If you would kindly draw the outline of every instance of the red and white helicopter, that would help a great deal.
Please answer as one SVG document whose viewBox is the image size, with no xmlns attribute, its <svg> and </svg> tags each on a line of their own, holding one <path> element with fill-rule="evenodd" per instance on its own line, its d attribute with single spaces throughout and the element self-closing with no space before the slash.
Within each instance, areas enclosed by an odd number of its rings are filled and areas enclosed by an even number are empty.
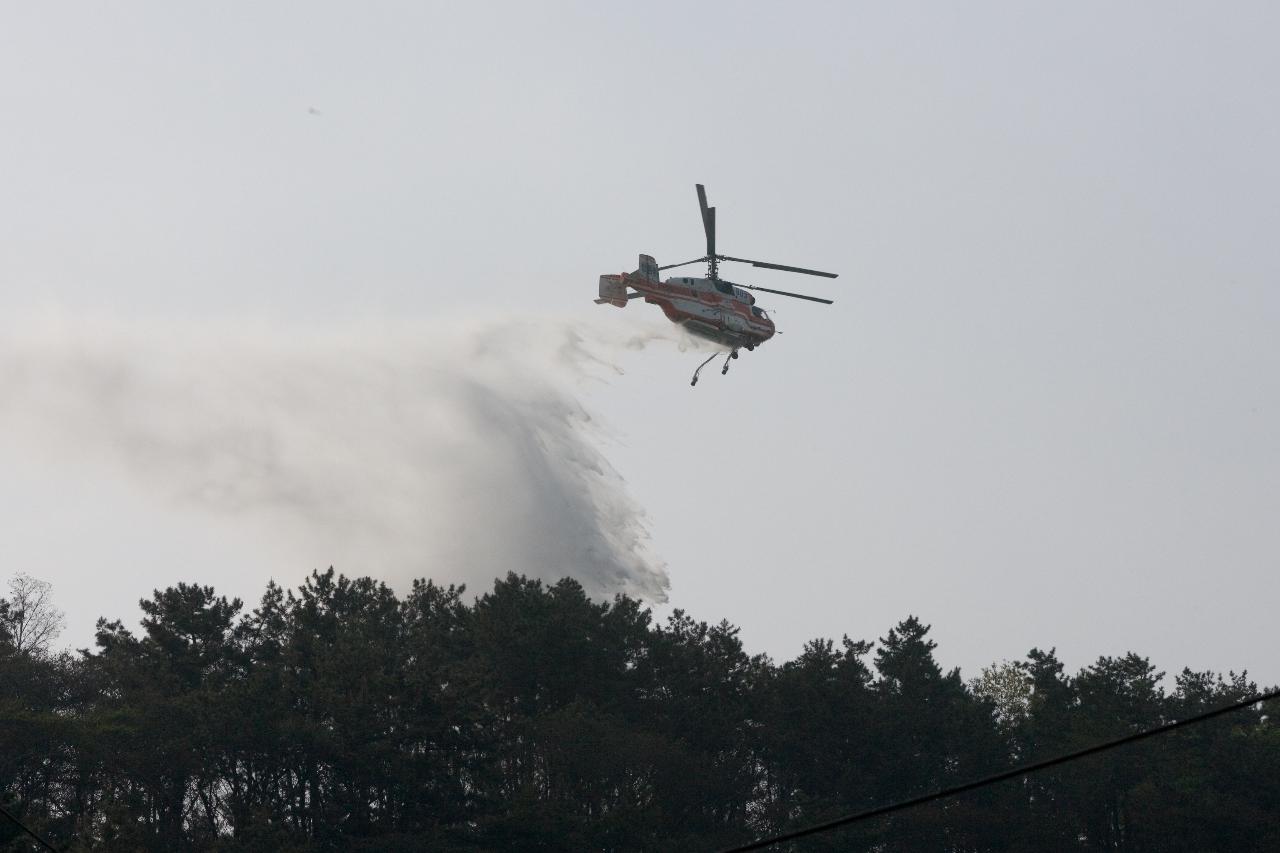
<svg viewBox="0 0 1280 853">
<path fill-rule="evenodd" d="M 832 300 L 757 286 L 737 284 L 721 279 L 717 270 L 720 261 L 748 263 L 755 267 L 833 278 L 838 274 L 717 254 L 715 243 L 715 208 L 707 205 L 704 186 L 699 183 L 696 187 L 706 238 L 707 254 L 699 259 L 659 267 L 652 256 L 640 254 L 638 271 L 613 275 L 600 275 L 598 303 L 625 307 L 630 299 L 641 297 L 648 303 L 659 305 L 668 319 L 694 334 L 731 348 L 721 372 L 727 373 L 731 359 L 736 359 L 741 348 L 751 351 L 775 335 L 775 324 L 747 290 L 755 290 L 832 305 Z M 660 281 L 659 271 L 702 262 L 709 263 L 706 277 L 675 277 Z M 693 375 L 691 385 L 696 385 L 699 373 L 718 354 L 714 354 L 701 364 Z"/>
</svg>

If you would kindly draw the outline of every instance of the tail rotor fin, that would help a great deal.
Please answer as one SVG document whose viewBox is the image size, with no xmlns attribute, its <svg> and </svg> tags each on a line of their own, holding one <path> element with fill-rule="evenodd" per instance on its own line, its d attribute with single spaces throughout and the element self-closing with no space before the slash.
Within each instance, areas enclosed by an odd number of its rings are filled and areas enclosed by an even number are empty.
<svg viewBox="0 0 1280 853">
<path fill-rule="evenodd" d="M 627 287 L 621 275 L 600 275 L 599 280 L 599 298 L 595 300 L 596 304 L 611 304 L 618 307 L 626 307 L 628 299 Z"/>
<path fill-rule="evenodd" d="M 637 274 L 651 281 L 655 282 L 659 282 L 659 269 L 654 257 L 644 254 L 639 254 L 639 266 Z"/>
<path fill-rule="evenodd" d="M 600 275 L 599 280 L 599 298 L 595 299 L 596 304 L 610 304 L 624 308 L 629 300 L 643 296 L 641 292 L 628 293 L 628 280 L 634 282 L 637 278 L 656 283 L 660 282 L 660 269 L 652 256 L 641 254 L 639 258 L 639 267 L 634 273 L 619 275 Z"/>
</svg>

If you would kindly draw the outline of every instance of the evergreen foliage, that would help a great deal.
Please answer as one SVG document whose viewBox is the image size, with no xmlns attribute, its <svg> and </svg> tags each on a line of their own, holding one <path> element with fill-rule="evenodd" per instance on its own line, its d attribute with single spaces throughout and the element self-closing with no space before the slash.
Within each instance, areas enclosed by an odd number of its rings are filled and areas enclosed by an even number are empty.
<svg viewBox="0 0 1280 853">
<path fill-rule="evenodd" d="M 1229 703 L 1258 690 L 1244 675 L 1182 671 L 1167 691 L 1163 673 L 1137 654 L 1104 658 L 1070 676 L 1052 650 L 990 667 L 970 683 L 938 666 L 929 626 L 910 616 L 876 641 L 814 639 L 792 662 L 747 655 L 733 625 L 703 623 L 678 610 L 662 625 L 635 599 L 593 602 L 572 579 L 549 585 L 512 574 L 471 602 L 460 588 L 417 582 L 403 598 L 371 578 L 352 579 L 317 571 L 295 592 L 271 584 L 252 611 L 205 586 L 178 584 L 143 601 L 140 631 L 102 619 L 93 650 L 55 654 L 39 643 L 15 643 L 14 607 L 0 598 L 0 797 L 31 826 L 77 851 L 250 851 L 713 850 L 965 781 Z M 790 850 L 1001 851 L 1092 849 L 1191 851 L 1280 850 L 1280 731 L 1264 711 L 1252 710 L 956 799 L 798 842 Z M 34 849 L 0 818 L 0 851 Z"/>
</svg>

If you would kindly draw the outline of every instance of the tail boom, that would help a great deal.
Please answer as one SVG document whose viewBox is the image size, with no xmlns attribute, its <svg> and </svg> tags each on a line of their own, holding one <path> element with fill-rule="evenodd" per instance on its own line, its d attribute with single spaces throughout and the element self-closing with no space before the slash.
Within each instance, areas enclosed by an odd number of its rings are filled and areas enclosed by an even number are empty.
<svg viewBox="0 0 1280 853">
<path fill-rule="evenodd" d="M 643 283 L 660 283 L 658 266 L 652 256 L 640 254 L 638 268 L 634 273 L 617 275 L 600 275 L 599 280 L 599 298 L 595 299 L 596 304 L 609 304 L 619 307 L 626 307 L 628 299 L 639 297 L 640 293 L 627 294 L 628 279 L 641 281 Z"/>
</svg>

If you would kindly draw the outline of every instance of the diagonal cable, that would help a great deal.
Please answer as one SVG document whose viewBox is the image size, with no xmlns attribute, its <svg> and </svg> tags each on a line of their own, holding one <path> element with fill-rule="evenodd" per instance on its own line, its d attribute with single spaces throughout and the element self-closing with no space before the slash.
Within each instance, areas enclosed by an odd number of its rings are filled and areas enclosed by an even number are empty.
<svg viewBox="0 0 1280 853">
<path fill-rule="evenodd" d="M 28 826 L 13 813 L 4 806 L 0 804 L 0 814 L 7 818 L 15 824 L 23 831 L 37 842 L 44 848 L 55 853 L 59 853 L 58 848 L 51 844 L 51 843 Z"/>
<path fill-rule="evenodd" d="M 1280 698 L 1280 688 L 1266 693 L 1258 694 L 1232 704 L 1180 720 L 1176 720 L 1156 727 L 1043 761 L 1019 767 L 953 787 L 939 790 L 923 795 L 762 839 L 740 846 L 727 849 L 723 853 L 742 853 L 817 834 L 933 801 L 946 798 L 1052 767 L 1165 733 L 1250 707 L 1266 701 Z"/>
</svg>

